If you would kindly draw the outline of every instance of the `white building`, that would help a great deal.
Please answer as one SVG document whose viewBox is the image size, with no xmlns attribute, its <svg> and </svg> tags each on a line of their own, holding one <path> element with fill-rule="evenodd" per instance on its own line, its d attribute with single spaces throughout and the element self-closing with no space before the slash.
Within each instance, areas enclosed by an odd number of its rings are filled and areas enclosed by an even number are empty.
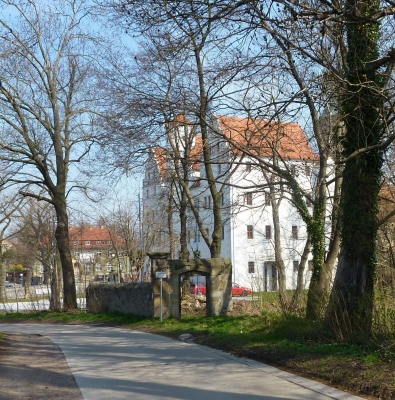
<svg viewBox="0 0 395 400">
<path fill-rule="evenodd" d="M 290 200 L 287 185 L 272 181 L 273 175 L 264 168 L 265 163 L 272 164 L 274 159 L 280 169 L 289 171 L 295 178 L 306 197 L 306 203 L 312 212 L 308 195 L 312 193 L 318 157 L 313 151 L 301 127 L 294 123 L 274 124 L 266 121 L 234 117 L 214 116 L 212 120 L 212 128 L 209 139 L 212 165 L 218 188 L 224 185 L 221 201 L 223 225 L 221 256 L 230 258 L 233 266 L 233 281 L 256 289 L 269 291 L 278 289 L 278 272 L 275 265 L 274 242 L 273 201 L 278 202 L 280 228 L 281 254 L 286 267 L 287 289 L 295 288 L 297 269 L 305 244 L 307 236 L 306 228 L 298 212 Z M 169 251 L 169 238 L 166 211 L 168 213 L 170 178 L 174 169 L 168 156 L 169 149 L 154 149 L 145 174 L 143 198 L 145 217 L 154 214 L 162 232 L 152 249 L 158 251 Z M 206 228 L 212 233 L 212 201 L 205 178 L 204 165 L 201 161 L 202 147 L 201 137 L 197 135 L 191 143 L 194 149 L 191 153 L 190 188 Z M 201 258 L 210 258 L 209 248 L 202 239 L 192 214 L 188 220 L 188 244 L 191 255 L 198 250 Z M 175 131 L 182 126 L 182 137 L 185 138 L 185 125 L 190 122 L 182 116 L 178 116 L 170 129 Z M 309 283 L 311 263 L 305 270 L 305 284 Z M 178 232 L 177 213 L 175 208 L 173 222 L 174 231 Z M 246 149 L 250 156 L 246 156 L 240 149 Z M 274 192 L 270 193 L 270 186 L 276 187 Z"/>
</svg>

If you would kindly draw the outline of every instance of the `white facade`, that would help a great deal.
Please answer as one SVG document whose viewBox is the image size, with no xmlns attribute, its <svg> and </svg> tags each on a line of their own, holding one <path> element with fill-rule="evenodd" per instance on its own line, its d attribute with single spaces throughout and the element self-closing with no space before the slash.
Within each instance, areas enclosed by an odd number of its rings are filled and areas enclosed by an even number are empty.
<svg viewBox="0 0 395 400">
<path fill-rule="evenodd" d="M 256 290 L 278 290 L 278 273 L 275 266 L 273 208 L 270 193 L 270 186 L 266 180 L 272 177 L 264 173 L 254 158 L 248 158 L 231 151 L 228 141 L 220 140 L 214 133 L 210 138 L 213 171 L 218 182 L 217 186 L 219 190 L 230 169 L 236 169 L 228 178 L 221 200 L 223 224 L 223 234 L 221 256 L 230 258 L 233 266 L 233 281 L 245 286 L 252 287 Z M 281 247 L 281 253 L 286 269 L 286 281 L 288 290 L 296 287 L 297 270 L 307 237 L 306 227 L 291 201 L 285 185 L 280 187 L 277 183 L 275 199 L 279 204 L 279 212 Z M 314 156 L 303 158 L 289 157 L 282 166 L 292 172 L 300 186 L 306 194 L 312 193 L 317 158 L 305 139 L 303 144 L 306 148 L 304 154 L 309 151 Z M 154 190 L 151 176 L 152 185 L 148 185 L 148 169 L 145 176 L 144 188 L 149 189 L 144 195 L 144 204 L 150 209 L 161 208 L 170 186 L 165 180 L 164 169 L 171 170 L 171 166 L 161 164 L 155 156 L 150 162 L 149 169 L 157 168 L 156 176 L 161 177 L 155 184 Z M 210 235 L 213 229 L 212 200 L 206 183 L 203 163 L 201 163 L 199 174 L 201 180 L 190 187 L 194 198 L 199 207 L 199 212 Z M 199 233 L 194 218 L 190 216 L 188 225 L 189 249 L 192 258 L 194 251 L 199 250 L 201 258 L 210 258 L 209 249 Z M 169 246 L 164 236 L 162 242 L 157 244 L 153 250 L 168 251 Z M 310 279 L 310 262 L 305 269 L 304 283 L 306 288 Z M 307 200 L 308 208 L 312 213 L 312 208 Z M 221 131 L 220 122 L 215 126 Z M 177 221 L 174 226 L 177 233 Z M 175 212 L 174 221 L 178 220 Z"/>
</svg>

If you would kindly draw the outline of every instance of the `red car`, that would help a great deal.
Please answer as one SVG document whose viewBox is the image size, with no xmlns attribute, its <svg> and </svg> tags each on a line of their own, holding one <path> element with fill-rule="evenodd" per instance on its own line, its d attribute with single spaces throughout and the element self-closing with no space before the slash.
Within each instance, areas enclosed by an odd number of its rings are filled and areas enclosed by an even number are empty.
<svg viewBox="0 0 395 400">
<path fill-rule="evenodd" d="M 252 290 L 246 287 L 244 287 L 236 283 L 232 283 L 232 296 L 245 296 L 250 295 L 252 294 Z M 206 284 L 203 282 L 195 284 L 194 283 L 190 285 L 190 294 L 195 295 L 206 295 Z"/>
<path fill-rule="evenodd" d="M 195 284 L 191 284 L 190 287 L 190 294 L 197 295 L 206 295 L 206 284 L 202 282 L 201 283 Z"/>
<path fill-rule="evenodd" d="M 232 296 L 245 296 L 250 295 L 252 294 L 252 290 L 246 287 L 240 286 L 240 285 L 236 283 L 232 283 Z"/>
</svg>

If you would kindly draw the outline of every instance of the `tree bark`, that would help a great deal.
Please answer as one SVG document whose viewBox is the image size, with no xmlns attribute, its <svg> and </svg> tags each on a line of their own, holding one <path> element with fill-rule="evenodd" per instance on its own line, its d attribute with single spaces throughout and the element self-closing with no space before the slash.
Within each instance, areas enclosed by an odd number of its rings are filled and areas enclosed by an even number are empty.
<svg viewBox="0 0 395 400">
<path fill-rule="evenodd" d="M 0 241 L 0 302 L 4 302 L 5 300 L 6 294 L 5 290 L 6 272 L 6 267 L 4 262 L 2 258 L 2 246 L 1 248 L 2 241 Z"/>
<path fill-rule="evenodd" d="M 59 253 L 62 268 L 63 286 L 63 310 L 65 311 L 77 309 L 76 292 L 75 280 L 69 238 L 69 228 L 66 203 L 61 199 L 57 201 L 54 201 L 57 218 L 57 226 L 55 232 L 55 236 Z"/>
<path fill-rule="evenodd" d="M 345 127 L 344 154 L 346 161 L 343 177 L 342 206 L 342 244 L 337 271 L 326 315 L 326 324 L 338 337 L 346 339 L 358 336 L 371 334 L 373 311 L 375 272 L 376 268 L 376 242 L 378 227 L 377 213 L 378 209 L 378 195 L 381 185 L 383 155 L 382 150 L 376 149 L 353 156 L 355 152 L 363 148 L 380 144 L 384 130 L 384 106 L 383 79 L 376 69 L 368 70 L 363 66 L 379 58 L 378 49 L 379 26 L 378 22 L 367 22 L 368 16 L 379 10 L 379 2 L 371 0 L 363 1 L 347 0 L 346 7 L 350 20 L 347 26 L 348 51 L 347 60 L 347 89 L 343 102 L 343 107 Z"/>
<path fill-rule="evenodd" d="M 302 255 L 298 266 L 297 277 L 297 283 L 295 291 L 292 298 L 290 306 L 291 310 L 297 310 L 301 308 L 303 303 L 302 298 L 303 291 L 304 287 L 304 273 L 306 265 L 310 253 L 311 247 L 311 238 L 309 233 L 308 235 Z"/>
<path fill-rule="evenodd" d="M 282 256 L 281 235 L 281 230 L 279 212 L 279 208 L 281 201 L 281 195 L 279 199 L 276 199 L 276 190 L 273 184 L 270 187 L 270 194 L 272 206 L 272 211 L 274 230 L 274 247 L 276 267 L 279 273 L 279 280 L 278 278 L 279 288 L 278 286 L 279 294 L 280 305 L 284 311 L 288 308 L 288 302 L 286 290 L 286 274 L 284 261 Z"/>
</svg>

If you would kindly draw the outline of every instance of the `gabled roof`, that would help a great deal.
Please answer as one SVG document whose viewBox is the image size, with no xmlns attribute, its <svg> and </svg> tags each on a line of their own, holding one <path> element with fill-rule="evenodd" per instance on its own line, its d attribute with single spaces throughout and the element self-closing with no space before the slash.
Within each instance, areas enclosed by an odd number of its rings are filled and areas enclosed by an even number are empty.
<svg viewBox="0 0 395 400">
<path fill-rule="evenodd" d="M 69 228 L 69 238 L 70 242 L 79 242 L 79 246 L 92 248 L 96 247 L 100 247 L 106 245 L 105 247 L 108 247 L 110 241 L 113 244 L 117 243 L 121 245 L 124 245 L 124 240 L 120 237 L 114 234 L 108 227 L 102 226 L 97 226 L 85 225 L 87 226 L 77 227 L 73 226 Z M 90 246 L 85 244 L 86 240 L 87 241 L 91 242 Z M 99 244 L 96 242 L 102 242 Z"/>
<path fill-rule="evenodd" d="M 295 123 L 278 123 L 257 119 L 217 115 L 216 117 L 220 128 L 229 141 L 233 154 L 241 154 L 243 147 L 253 154 L 263 157 L 272 157 L 275 155 L 287 160 L 318 160 L 318 155 L 314 153 L 306 136 L 299 124 Z M 196 136 L 195 144 L 190 154 L 190 160 L 193 170 L 200 171 L 200 161 L 203 149 L 202 136 Z M 166 155 L 167 151 L 164 147 L 153 148 L 154 159 L 156 160 L 162 179 L 164 179 L 167 171 L 167 159 Z M 175 117 L 173 124 L 190 124 L 190 122 L 184 115 L 180 114 Z"/>
<path fill-rule="evenodd" d="M 317 160 L 318 156 L 313 151 L 300 125 L 296 123 L 277 123 L 258 119 L 234 117 L 235 116 L 217 116 L 218 121 L 220 128 L 233 145 L 233 152 L 240 153 L 242 148 L 246 148 L 253 154 L 266 157 L 271 157 L 275 154 L 285 159 L 300 160 Z"/>
<path fill-rule="evenodd" d="M 189 120 L 185 115 L 186 114 L 180 114 L 176 115 L 173 121 L 168 122 L 169 125 L 191 125 L 191 123 Z"/>
<path fill-rule="evenodd" d="M 200 136 L 196 136 L 195 139 L 195 144 L 190 153 L 190 161 L 192 162 L 192 166 L 193 170 L 198 171 L 200 170 L 200 160 L 202 155 L 203 149 L 203 144 L 202 137 Z"/>
<path fill-rule="evenodd" d="M 191 150 L 190 155 L 190 161 L 193 170 L 198 171 L 200 170 L 200 160 L 202 153 L 202 140 L 201 136 L 195 136 L 195 142 L 194 146 Z M 162 179 L 164 179 L 167 171 L 167 149 L 160 147 L 153 149 L 154 157 L 158 166 L 159 171 L 161 175 Z"/>
<path fill-rule="evenodd" d="M 165 177 L 167 168 L 166 164 L 167 158 L 166 153 L 167 153 L 166 149 L 161 147 L 157 147 L 157 148 L 152 149 L 156 163 L 157 163 L 159 172 L 163 180 Z"/>
</svg>

